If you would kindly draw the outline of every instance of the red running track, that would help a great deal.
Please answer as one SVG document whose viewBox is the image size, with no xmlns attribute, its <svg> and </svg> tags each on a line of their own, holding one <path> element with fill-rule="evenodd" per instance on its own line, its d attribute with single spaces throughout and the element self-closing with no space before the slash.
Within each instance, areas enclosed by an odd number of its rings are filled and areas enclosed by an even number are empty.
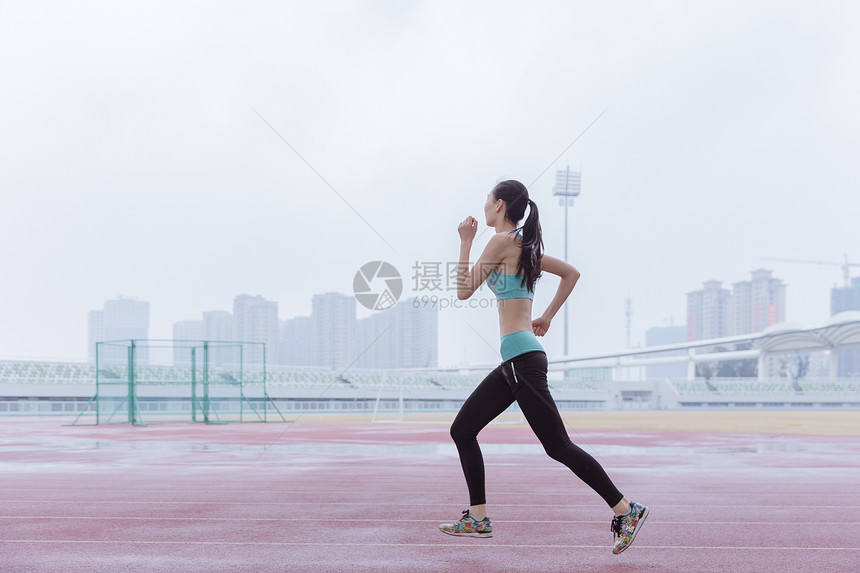
<svg viewBox="0 0 860 573">
<path fill-rule="evenodd" d="M 57 420 L 0 418 L 0 572 L 145 571 L 149 572 L 418 571 L 715 571 L 762 571 L 823 572 L 860 570 L 857 538 L 850 534 L 860 523 L 854 508 L 860 497 L 860 449 L 855 438 L 840 437 L 601 431 L 580 432 L 574 440 L 596 455 L 621 490 L 632 499 L 649 505 L 652 512 L 632 547 L 619 556 L 611 555 L 610 509 L 564 467 L 547 457 L 528 428 L 489 426 L 479 438 L 484 447 L 493 539 L 462 539 L 439 533 L 437 524 L 458 519 L 468 500 L 460 466 L 445 426 L 268 424 L 65 427 Z"/>
</svg>

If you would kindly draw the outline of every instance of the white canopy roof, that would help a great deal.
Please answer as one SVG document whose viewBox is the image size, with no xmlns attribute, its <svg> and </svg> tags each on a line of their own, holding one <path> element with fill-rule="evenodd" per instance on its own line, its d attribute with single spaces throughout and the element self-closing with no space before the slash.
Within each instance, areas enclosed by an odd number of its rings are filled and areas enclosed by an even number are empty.
<svg viewBox="0 0 860 573">
<path fill-rule="evenodd" d="M 699 348 L 714 347 L 740 343 L 751 343 L 753 349 L 767 353 L 811 352 L 839 349 L 847 347 L 860 347 L 860 311 L 846 311 L 833 316 L 822 326 L 810 328 L 794 323 L 781 323 L 772 326 L 762 332 L 716 339 L 702 340 L 658 346 L 630 349 L 614 353 L 549 360 L 549 364 L 596 363 L 621 364 L 617 360 L 624 358 L 634 358 L 681 350 L 692 351 Z M 668 363 L 678 361 L 676 357 L 668 357 L 653 362 Z M 694 360 L 708 357 L 701 354 L 690 354 L 688 358 Z"/>
<path fill-rule="evenodd" d="M 801 351 L 808 352 L 833 349 L 850 346 L 860 346 L 860 311 L 846 311 L 833 316 L 828 321 L 825 326 L 805 329 L 796 325 L 788 323 L 783 323 L 772 326 L 761 333 L 760 337 L 753 341 L 753 346 L 766 352 L 792 352 Z"/>
</svg>

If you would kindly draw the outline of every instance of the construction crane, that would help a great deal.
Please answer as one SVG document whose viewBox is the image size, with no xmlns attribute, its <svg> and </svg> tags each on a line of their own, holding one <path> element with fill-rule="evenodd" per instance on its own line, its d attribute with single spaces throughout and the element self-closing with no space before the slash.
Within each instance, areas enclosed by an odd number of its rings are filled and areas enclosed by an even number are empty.
<svg viewBox="0 0 860 573">
<path fill-rule="evenodd" d="M 763 260 L 800 263 L 806 264 L 825 265 L 830 265 L 841 266 L 843 274 L 844 284 L 846 287 L 850 286 L 850 267 L 860 267 L 860 263 L 849 262 L 847 253 L 844 256 L 844 262 L 841 263 L 828 261 L 816 261 L 778 258 L 762 257 Z"/>
</svg>

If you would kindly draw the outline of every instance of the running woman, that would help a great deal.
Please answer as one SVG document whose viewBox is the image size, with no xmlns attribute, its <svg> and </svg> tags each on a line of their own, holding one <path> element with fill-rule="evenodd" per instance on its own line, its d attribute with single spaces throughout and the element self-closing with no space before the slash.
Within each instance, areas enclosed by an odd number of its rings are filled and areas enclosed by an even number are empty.
<svg viewBox="0 0 860 573">
<path fill-rule="evenodd" d="M 550 457 L 562 463 L 603 498 L 615 515 L 610 525 L 615 537 L 613 553 L 618 554 L 630 546 L 649 512 L 649 507 L 631 501 L 622 495 L 596 460 L 571 441 L 547 385 L 547 355 L 536 337 L 545 335 L 553 318 L 572 291 L 580 276 L 579 270 L 559 259 L 542 254 L 543 244 L 537 206 L 529 197 L 526 187 L 517 180 L 499 182 L 488 195 L 484 207 L 485 223 L 496 231 L 472 269 L 468 269 L 471 246 L 477 231 L 478 221 L 470 216 L 458 225 L 461 241 L 457 289 L 458 299 L 467 300 L 485 280 L 498 299 L 502 361 L 476 388 L 464 403 L 451 426 L 450 433 L 457 447 L 469 492 L 470 505 L 458 522 L 438 526 L 445 533 L 458 536 L 493 537 L 486 506 L 484 463 L 476 435 L 516 400 L 527 421 Z M 545 312 L 535 320 L 531 319 L 534 285 L 543 270 L 561 277 L 559 288 Z M 517 226 L 529 207 L 529 215 L 522 227 Z"/>
</svg>

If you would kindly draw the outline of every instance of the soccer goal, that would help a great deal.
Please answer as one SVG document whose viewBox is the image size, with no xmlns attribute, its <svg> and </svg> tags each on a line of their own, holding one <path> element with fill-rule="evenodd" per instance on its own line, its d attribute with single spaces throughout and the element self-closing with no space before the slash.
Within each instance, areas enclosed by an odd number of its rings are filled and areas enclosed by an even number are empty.
<svg viewBox="0 0 860 573">
<path fill-rule="evenodd" d="M 130 339 L 96 342 L 96 393 L 73 424 L 120 424 L 143 425 L 162 422 L 192 422 L 207 423 L 287 421 L 268 394 L 266 384 L 266 348 L 264 343 L 235 341 Z"/>
</svg>

